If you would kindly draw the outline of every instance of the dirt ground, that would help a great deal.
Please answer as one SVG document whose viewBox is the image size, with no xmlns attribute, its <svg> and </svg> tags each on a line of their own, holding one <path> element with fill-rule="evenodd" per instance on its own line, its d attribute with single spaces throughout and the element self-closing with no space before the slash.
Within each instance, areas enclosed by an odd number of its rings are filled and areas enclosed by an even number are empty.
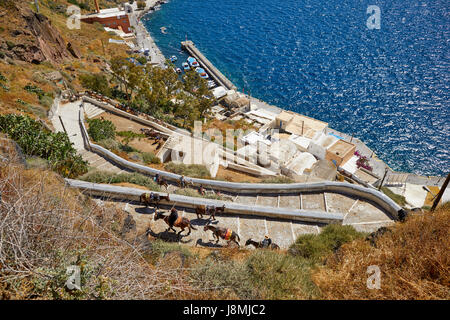
<svg viewBox="0 0 450 320">
<path fill-rule="evenodd" d="M 216 178 L 226 180 L 224 181 L 237 182 L 241 182 L 258 183 L 262 181 L 262 179 L 254 176 L 243 173 L 229 169 L 227 169 L 221 166 L 219 166 L 218 172 Z"/>
<path fill-rule="evenodd" d="M 142 128 L 152 128 L 120 116 L 118 116 L 108 112 L 104 112 L 99 115 L 93 118 L 98 119 L 102 118 L 111 121 L 115 126 L 117 131 L 131 131 L 135 133 L 141 133 L 140 130 Z M 160 150 L 157 148 L 157 144 L 154 144 L 155 140 L 147 138 L 143 138 L 139 139 L 137 138 L 130 142 L 129 146 L 133 147 L 143 152 L 149 152 L 155 154 Z M 118 141 L 122 141 L 121 137 L 117 136 L 116 138 Z"/>
<path fill-rule="evenodd" d="M 115 186 L 126 187 L 140 189 L 147 191 L 149 190 L 145 187 L 140 185 L 138 185 L 131 183 L 124 182 L 122 183 L 117 183 L 111 184 Z"/>
</svg>

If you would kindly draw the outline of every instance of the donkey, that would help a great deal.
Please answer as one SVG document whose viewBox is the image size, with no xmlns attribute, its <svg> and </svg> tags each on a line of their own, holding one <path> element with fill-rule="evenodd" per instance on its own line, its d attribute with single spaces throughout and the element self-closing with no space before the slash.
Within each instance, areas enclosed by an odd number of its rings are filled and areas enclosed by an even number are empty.
<svg viewBox="0 0 450 320">
<path fill-rule="evenodd" d="M 234 242 L 240 247 L 239 243 L 240 239 L 239 235 L 230 229 L 214 226 L 208 224 L 204 226 L 204 231 L 210 230 L 212 231 L 215 238 L 217 238 L 216 243 L 216 245 L 219 241 L 219 238 L 221 238 L 228 241 L 228 245 L 232 241 Z"/>
<path fill-rule="evenodd" d="M 157 207 L 160 201 L 163 200 L 170 201 L 168 193 L 167 196 L 162 196 L 156 193 L 150 192 L 152 193 L 145 193 L 141 194 L 140 198 L 140 202 L 146 205 L 146 207 L 153 204 Z"/>
<path fill-rule="evenodd" d="M 156 181 L 159 186 L 164 186 L 166 190 L 168 189 L 168 185 L 167 181 L 163 178 L 162 177 L 158 177 L 158 179 Z"/>
<path fill-rule="evenodd" d="M 225 208 L 225 204 L 221 207 L 216 207 L 212 205 L 206 205 L 208 206 L 203 205 L 199 206 L 196 207 L 195 212 L 197 214 L 197 218 L 203 218 L 203 215 L 209 214 L 210 216 L 210 218 L 208 219 L 216 220 L 215 218 L 215 214 L 220 211 L 221 212 L 223 213 Z"/>
<path fill-rule="evenodd" d="M 245 246 L 252 245 L 256 248 L 264 248 L 263 244 L 260 242 L 255 241 L 250 238 L 246 241 Z M 273 243 L 271 243 L 269 247 L 270 249 L 275 250 L 279 250 L 280 248 L 277 244 Z"/>
<path fill-rule="evenodd" d="M 189 231 L 186 235 L 186 236 L 190 235 L 191 231 L 191 229 L 196 230 L 198 230 L 191 224 L 190 220 L 184 217 L 178 217 L 173 224 L 173 226 L 174 227 L 171 227 L 169 221 L 169 216 L 164 215 L 160 212 L 156 212 L 154 218 L 155 222 L 156 221 L 160 219 L 163 219 L 169 227 L 167 230 L 172 230 L 176 233 L 176 230 L 172 228 L 177 227 L 182 229 L 177 233 L 178 237 L 184 230 L 187 227 Z"/>
</svg>

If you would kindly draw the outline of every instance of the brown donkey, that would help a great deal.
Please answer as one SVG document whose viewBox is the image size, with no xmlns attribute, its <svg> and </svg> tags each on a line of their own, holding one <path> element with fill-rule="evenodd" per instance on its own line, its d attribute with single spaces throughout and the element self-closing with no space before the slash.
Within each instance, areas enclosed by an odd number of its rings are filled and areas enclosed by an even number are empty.
<svg viewBox="0 0 450 320">
<path fill-rule="evenodd" d="M 164 178 L 160 177 L 158 177 L 157 181 L 156 181 L 159 186 L 164 186 L 167 192 L 168 187 L 168 183 L 167 182 Z"/>
<path fill-rule="evenodd" d="M 167 231 L 171 229 L 175 232 L 177 231 L 173 228 L 173 227 L 177 227 L 182 229 L 176 234 L 179 235 L 183 232 L 186 227 L 190 230 L 189 231 L 185 236 L 190 235 L 191 231 L 191 229 L 196 230 L 197 230 L 191 223 L 189 219 L 182 217 L 178 217 L 173 224 L 171 228 L 169 220 L 169 216 L 166 216 L 159 212 L 156 212 L 154 218 L 155 222 L 156 221 L 160 219 L 163 219 L 169 227 Z"/>
<path fill-rule="evenodd" d="M 170 201 L 168 193 L 167 196 L 162 196 L 156 193 L 150 192 L 152 193 L 145 193 L 141 194 L 140 198 L 140 202 L 144 204 L 148 207 L 149 205 L 153 205 L 158 206 L 159 202 L 162 200 Z"/>
<path fill-rule="evenodd" d="M 264 245 L 260 242 L 255 241 L 250 238 L 246 241 L 245 246 L 252 245 L 256 248 L 265 248 Z M 279 250 L 280 248 L 277 244 L 273 243 L 271 243 L 268 248 L 272 249 L 273 250 Z"/>
<path fill-rule="evenodd" d="M 228 245 L 232 240 L 234 242 L 240 247 L 239 243 L 240 239 L 239 235 L 230 229 L 214 226 L 208 224 L 204 226 L 204 231 L 210 230 L 212 231 L 215 238 L 217 238 L 216 244 L 218 243 L 219 239 L 220 238 L 221 238 L 228 241 Z M 237 238 L 238 240 L 235 239 Z"/>
<path fill-rule="evenodd" d="M 203 218 L 203 214 L 204 215 L 210 214 L 210 218 L 208 219 L 217 220 L 215 219 L 215 215 L 217 212 L 221 212 L 223 213 L 225 208 L 225 204 L 221 207 L 217 207 L 210 205 L 204 206 L 206 205 L 197 206 L 195 210 L 196 215 L 197 213 L 197 218 Z"/>
</svg>

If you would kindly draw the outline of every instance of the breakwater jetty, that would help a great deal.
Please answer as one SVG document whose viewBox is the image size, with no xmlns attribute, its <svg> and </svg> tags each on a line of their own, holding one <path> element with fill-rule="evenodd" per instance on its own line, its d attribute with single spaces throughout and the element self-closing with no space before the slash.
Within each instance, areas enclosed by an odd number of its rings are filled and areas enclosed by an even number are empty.
<svg viewBox="0 0 450 320">
<path fill-rule="evenodd" d="M 237 90 L 237 87 L 218 70 L 199 50 L 192 41 L 182 41 L 181 44 L 181 48 L 186 51 L 197 60 L 209 75 L 217 84 L 222 86 L 228 90 Z"/>
</svg>

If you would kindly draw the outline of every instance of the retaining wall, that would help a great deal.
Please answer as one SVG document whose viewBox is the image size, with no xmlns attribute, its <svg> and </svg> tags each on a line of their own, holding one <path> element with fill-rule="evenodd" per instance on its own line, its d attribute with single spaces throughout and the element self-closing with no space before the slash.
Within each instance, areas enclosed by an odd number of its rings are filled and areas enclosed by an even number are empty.
<svg viewBox="0 0 450 320">
<path fill-rule="evenodd" d="M 162 200 L 160 204 L 173 205 L 180 207 L 193 209 L 198 206 L 203 205 L 208 205 L 221 206 L 225 204 L 225 214 L 238 214 L 254 216 L 260 216 L 273 218 L 284 219 L 327 224 L 330 223 L 342 223 L 343 219 L 343 214 L 339 213 L 329 213 L 321 211 L 315 211 L 295 209 L 267 207 L 254 205 L 248 205 L 231 202 L 178 195 L 174 194 L 170 194 L 170 201 Z M 70 179 L 65 179 L 66 184 L 72 188 L 78 188 L 84 193 L 89 195 L 129 201 L 138 202 L 140 196 L 144 191 L 142 189 L 114 186 L 106 184 L 99 184 Z M 153 192 L 164 196 L 168 193 L 157 192 Z"/>
<path fill-rule="evenodd" d="M 314 183 L 267 184 L 239 183 L 214 180 L 185 177 L 186 181 L 196 186 L 202 185 L 206 188 L 240 194 L 281 194 L 304 193 L 313 192 L 322 193 L 326 192 L 342 194 L 363 199 L 375 203 L 385 211 L 390 214 L 393 219 L 398 219 L 402 208 L 387 196 L 377 190 L 347 183 L 327 181 Z M 118 164 L 118 165 L 139 173 L 153 176 L 157 174 L 170 181 L 178 182 L 181 176 L 173 173 L 159 170 L 132 162 L 124 159 L 104 148 L 89 141 L 84 123 L 84 113 L 83 108 L 80 108 L 80 117 L 79 119 L 83 134 L 83 138 L 88 149 L 97 153 L 109 160 Z"/>
<path fill-rule="evenodd" d="M 94 99 L 89 97 L 83 96 L 82 99 L 83 102 L 87 102 L 106 110 L 118 115 L 128 118 L 145 125 L 150 126 L 161 132 L 163 136 L 167 137 L 174 133 L 173 131 L 163 126 L 151 121 L 143 119 L 139 117 L 111 106 L 107 103 L 100 102 Z"/>
</svg>

